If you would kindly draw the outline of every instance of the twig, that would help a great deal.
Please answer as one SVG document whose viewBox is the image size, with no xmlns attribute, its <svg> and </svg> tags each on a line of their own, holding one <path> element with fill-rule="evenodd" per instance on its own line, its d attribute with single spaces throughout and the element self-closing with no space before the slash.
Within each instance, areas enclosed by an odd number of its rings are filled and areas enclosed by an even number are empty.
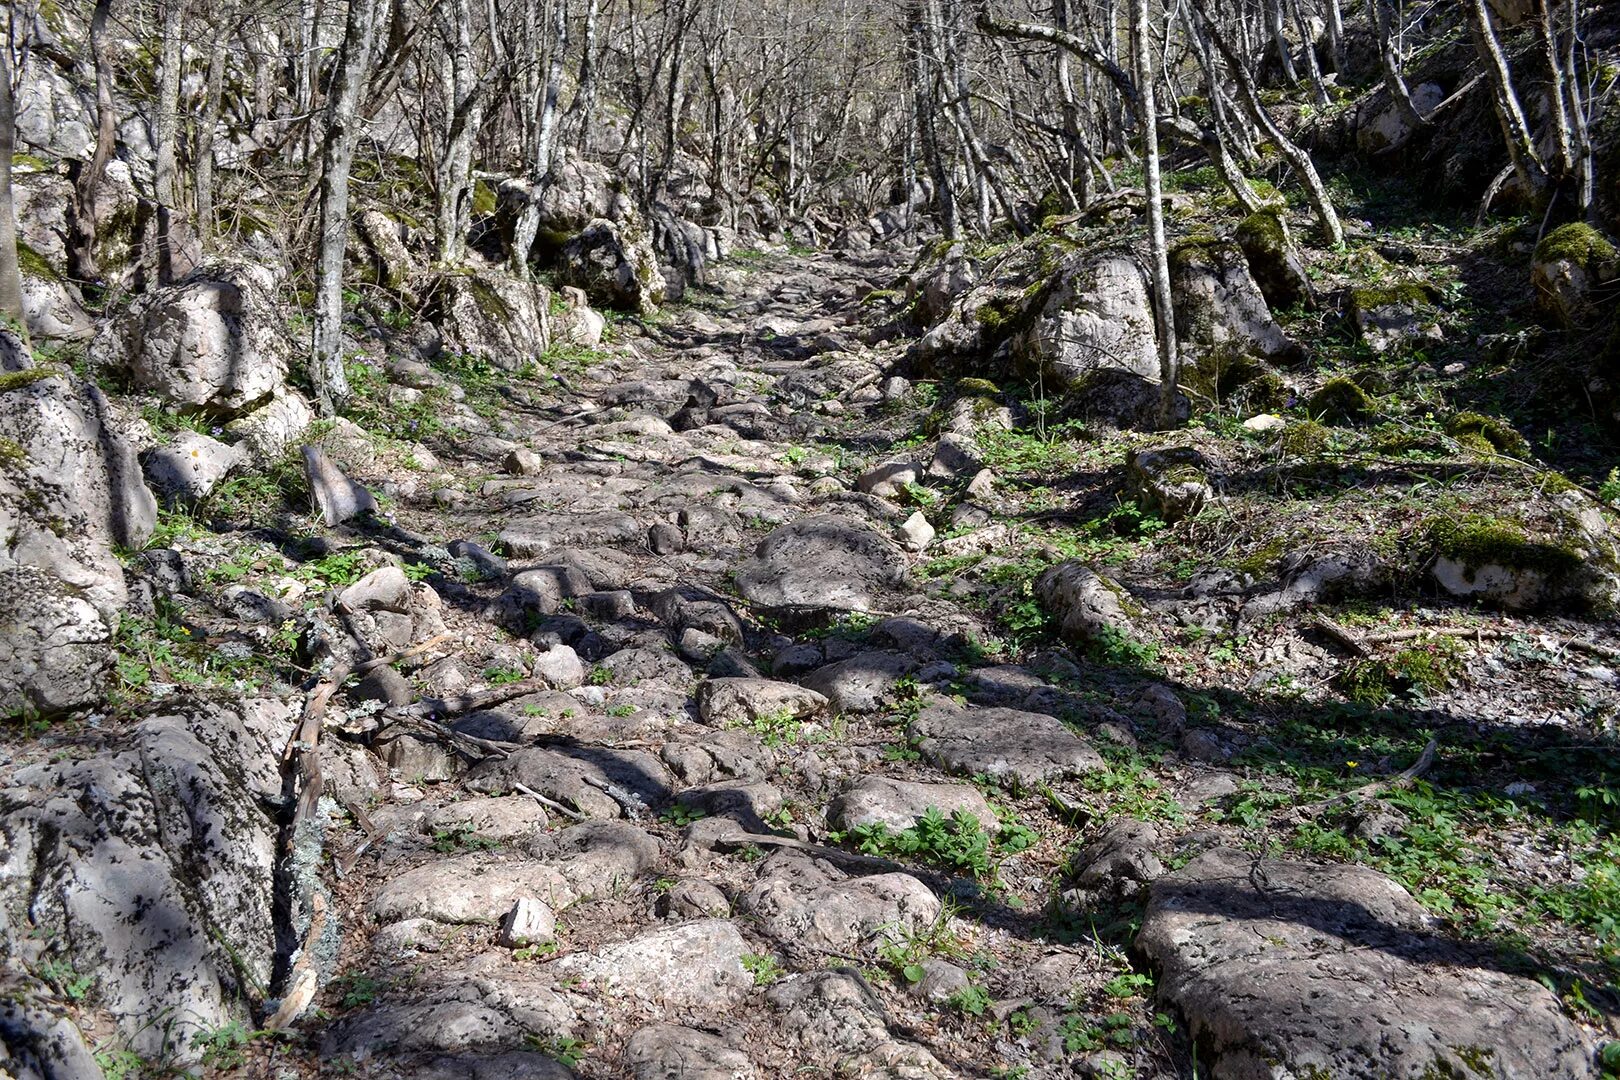
<svg viewBox="0 0 1620 1080">
<path fill-rule="evenodd" d="M 385 710 L 382 715 L 387 719 L 398 720 L 433 716 L 450 717 L 500 704 L 528 694 L 554 688 L 546 678 L 538 677 L 492 689 L 442 698 L 424 698 L 411 705 Z"/>
<path fill-rule="evenodd" d="M 482 758 L 491 756 L 505 758 L 513 751 L 520 748 L 517 744 L 507 743 L 481 738 L 457 731 L 424 717 L 410 717 L 407 722 L 417 725 L 432 734 L 451 743 L 470 756 L 474 756 L 467 748 L 480 751 L 476 756 Z"/>
<path fill-rule="evenodd" d="M 1297 808 L 1297 814 L 1313 815 L 1337 803 L 1347 801 L 1362 801 L 1373 797 L 1388 789 L 1406 787 L 1415 779 L 1427 772 L 1437 756 L 1438 744 L 1436 739 L 1431 738 L 1417 760 L 1412 766 L 1391 777 L 1373 782 L 1318 802 Z"/>
<path fill-rule="evenodd" d="M 512 786 L 513 790 L 533 798 L 543 806 L 557 811 L 574 820 L 582 822 L 588 820 L 587 816 L 543 795 L 521 783 L 513 782 Z"/>
<path fill-rule="evenodd" d="M 1396 643 L 1434 636 L 1446 636 L 1474 640 L 1478 643 L 1508 639 L 1516 635 L 1516 631 L 1485 627 L 1433 627 L 1411 628 L 1358 637 L 1348 630 L 1323 616 L 1318 616 L 1315 622 L 1316 627 L 1359 656 L 1369 656 L 1371 646 Z M 1613 662 L 1620 663 L 1620 650 L 1570 636 L 1559 644 L 1560 650 L 1570 649 Z"/>
</svg>

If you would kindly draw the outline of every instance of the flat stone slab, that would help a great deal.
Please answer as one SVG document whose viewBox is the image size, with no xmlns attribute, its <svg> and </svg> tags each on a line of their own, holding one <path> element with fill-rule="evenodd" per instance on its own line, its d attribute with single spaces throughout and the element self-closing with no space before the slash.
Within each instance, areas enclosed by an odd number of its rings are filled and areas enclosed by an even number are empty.
<svg viewBox="0 0 1620 1080">
<path fill-rule="evenodd" d="M 1137 945 L 1160 970 L 1159 995 L 1182 1011 L 1194 1037 L 1213 1051 L 1212 1080 L 1320 1076 L 1343 1080 L 1424 1080 L 1431 1077 L 1595 1078 L 1594 1051 L 1577 1025 L 1565 1016 L 1554 994 L 1530 979 L 1479 966 L 1432 929 L 1432 919 L 1397 882 L 1369 868 L 1256 858 L 1241 851 L 1217 848 L 1154 884 Z"/>
<path fill-rule="evenodd" d="M 868 611 L 881 606 L 879 597 L 902 584 L 907 564 L 905 556 L 892 542 L 864 525 L 829 516 L 809 516 L 775 529 L 760 542 L 753 557 L 739 565 L 736 580 L 737 589 L 748 601 L 760 607 Z"/>
<path fill-rule="evenodd" d="M 907 728 L 924 758 L 942 769 L 970 775 L 986 774 L 1000 781 L 1030 786 L 1103 768 L 1105 763 L 1094 747 L 1053 716 L 1005 708 L 964 709 L 948 703 L 929 706 Z"/>
</svg>

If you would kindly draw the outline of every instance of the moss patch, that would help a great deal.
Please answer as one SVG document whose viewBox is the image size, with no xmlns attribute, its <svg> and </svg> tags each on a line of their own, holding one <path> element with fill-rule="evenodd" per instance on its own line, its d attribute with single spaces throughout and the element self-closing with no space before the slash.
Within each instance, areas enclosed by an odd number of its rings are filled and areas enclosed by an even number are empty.
<svg viewBox="0 0 1620 1080">
<path fill-rule="evenodd" d="M 1481 514 L 1470 514 L 1461 517 L 1431 519 L 1426 530 L 1435 555 L 1454 560 L 1471 573 L 1484 566 L 1497 565 L 1512 570 L 1538 570 L 1553 577 L 1574 572 L 1582 565 L 1582 556 L 1571 548 L 1534 539 L 1521 523 L 1508 519 Z"/>
<path fill-rule="evenodd" d="M 1414 282 L 1407 282 L 1394 285 L 1352 289 L 1351 300 L 1356 310 L 1363 312 L 1392 307 L 1428 308 L 1432 306 L 1431 294 L 1427 286 Z"/>
<path fill-rule="evenodd" d="M 1505 421 L 1474 412 L 1463 412 L 1455 415 L 1446 424 L 1446 432 L 1460 442 L 1473 448 L 1523 459 L 1530 458 L 1530 447 L 1526 439 Z"/>
<path fill-rule="evenodd" d="M 16 245 L 19 269 L 23 275 L 55 282 L 60 280 L 60 275 L 44 257 L 19 239 Z"/>
<path fill-rule="evenodd" d="M 1381 705 L 1393 696 L 1420 697 L 1447 687 L 1462 669 L 1462 647 L 1452 638 L 1436 638 L 1400 650 L 1389 657 L 1357 661 L 1349 666 L 1340 680 L 1341 689 L 1350 700 L 1373 706 Z"/>
<path fill-rule="evenodd" d="M 1535 252 L 1535 259 L 1539 262 L 1570 261 L 1584 268 L 1590 267 L 1595 263 L 1614 263 L 1618 257 L 1615 246 L 1599 232 L 1586 223 L 1570 223 L 1556 229 L 1543 238 Z"/>
<path fill-rule="evenodd" d="M 46 365 L 42 365 L 22 371 L 0 375 L 0 394 L 23 388 L 43 379 L 65 374 L 62 370 Z"/>
<path fill-rule="evenodd" d="M 27 461 L 27 453 L 21 445 L 12 439 L 0 438 L 0 468 L 9 471 L 20 471 Z"/>
<path fill-rule="evenodd" d="M 1309 400 L 1307 407 L 1312 416 L 1322 418 L 1332 423 L 1354 423 L 1362 421 L 1371 416 L 1373 409 L 1372 399 L 1353 379 L 1343 376 L 1332 378 L 1313 394 Z"/>
<path fill-rule="evenodd" d="M 1261 211 L 1247 216 L 1238 226 L 1235 233 L 1235 239 L 1246 254 L 1262 254 L 1278 258 L 1286 252 L 1287 238 L 1280 217 L 1273 212 Z"/>
<path fill-rule="evenodd" d="M 1326 448 L 1328 441 L 1328 430 L 1322 423 L 1310 420 L 1288 425 L 1279 436 L 1278 443 L 1284 454 L 1292 457 L 1311 458 L 1319 456 Z"/>
</svg>

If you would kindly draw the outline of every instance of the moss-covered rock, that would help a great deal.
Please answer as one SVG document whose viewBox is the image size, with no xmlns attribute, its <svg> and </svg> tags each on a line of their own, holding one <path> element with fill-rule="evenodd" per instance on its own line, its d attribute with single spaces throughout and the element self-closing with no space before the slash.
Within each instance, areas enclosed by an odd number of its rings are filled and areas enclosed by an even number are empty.
<svg viewBox="0 0 1620 1080">
<path fill-rule="evenodd" d="M 1247 260 L 1250 271 L 1268 304 L 1276 311 L 1314 302 L 1315 294 L 1301 258 L 1280 215 L 1270 210 L 1255 212 L 1242 220 L 1235 231 L 1234 238 Z"/>
<path fill-rule="evenodd" d="M 1571 223 L 1552 231 L 1537 245 L 1532 272 L 1532 282 L 1539 306 L 1561 325 L 1568 327 L 1584 323 L 1594 312 L 1594 290 L 1620 276 L 1620 254 L 1613 243 L 1586 223 Z"/>
<path fill-rule="evenodd" d="M 1365 390 L 1352 379 L 1344 375 L 1330 379 L 1310 397 L 1306 408 L 1312 416 L 1335 424 L 1351 424 L 1363 422 L 1371 417 L 1374 411 L 1373 402 Z"/>
<path fill-rule="evenodd" d="M 967 377 L 958 380 L 954 385 L 955 392 L 961 397 L 984 397 L 993 398 L 998 396 L 1001 392 L 998 386 L 990 380 L 976 377 Z"/>
<path fill-rule="evenodd" d="M 1433 294 L 1429 286 L 1415 281 L 1351 289 L 1349 313 L 1355 328 L 1365 344 L 1375 353 L 1386 354 L 1398 352 L 1413 345 L 1443 341 Z"/>
<path fill-rule="evenodd" d="M 1530 458 L 1530 446 L 1523 436 L 1503 420 L 1474 412 L 1463 412 L 1455 415 L 1446 424 L 1447 433 L 1459 441 L 1474 448 L 1523 459 Z"/>
<path fill-rule="evenodd" d="M 1212 496 L 1208 476 L 1208 462 L 1196 448 L 1182 446 L 1128 452 L 1126 466 L 1126 490 L 1144 511 L 1171 523 L 1196 515 Z"/>
<path fill-rule="evenodd" d="M 1475 512 L 1435 516 L 1426 523 L 1423 533 L 1432 562 L 1432 576 L 1446 592 L 1511 610 L 1530 610 L 1561 605 L 1582 612 L 1608 613 L 1620 597 L 1620 564 L 1600 515 L 1562 505 L 1541 517 Z"/>
<path fill-rule="evenodd" d="M 1309 420 L 1291 424 L 1283 430 L 1278 439 L 1278 446 L 1286 456 L 1309 459 L 1320 456 L 1327 448 L 1329 436 L 1327 428 L 1319 422 Z"/>
</svg>

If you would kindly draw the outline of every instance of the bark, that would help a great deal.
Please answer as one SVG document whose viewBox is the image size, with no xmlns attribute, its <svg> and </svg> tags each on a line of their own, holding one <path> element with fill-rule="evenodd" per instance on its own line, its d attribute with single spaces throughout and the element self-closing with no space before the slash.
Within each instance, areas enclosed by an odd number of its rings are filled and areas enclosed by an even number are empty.
<svg viewBox="0 0 1620 1080">
<path fill-rule="evenodd" d="M 115 148 L 117 117 L 113 94 L 113 68 L 107 41 L 107 28 L 113 0 L 97 0 L 89 27 L 89 44 L 96 77 L 96 141 L 90 162 L 79 169 L 75 179 L 75 193 L 72 207 L 69 251 L 70 271 L 78 280 L 91 281 L 98 280 L 102 274 L 94 256 L 98 224 L 96 210 L 97 196 L 105 170 Z"/>
<path fill-rule="evenodd" d="M 1537 193 L 1545 186 L 1546 170 L 1535 148 L 1518 98 L 1513 86 L 1509 67 L 1495 34 L 1485 0 L 1467 0 L 1468 15 L 1475 40 L 1493 87 L 1495 107 L 1513 169 L 1526 193 Z"/>
<path fill-rule="evenodd" d="M 10 62 L 11 50 L 8 41 L 0 44 L 0 315 L 16 325 L 26 343 L 27 333 L 24 318 L 15 224 L 12 178 L 12 164 L 15 140 L 15 110 Z"/>
<path fill-rule="evenodd" d="M 552 150 L 563 66 L 568 40 L 566 0 L 553 0 L 553 17 L 551 49 L 542 99 L 538 104 L 533 162 L 530 175 L 531 191 L 514 231 L 511 269 L 520 280 L 529 280 L 529 258 L 538 230 L 540 200 L 552 174 Z"/>
<path fill-rule="evenodd" d="M 564 130 L 574 132 L 577 146 L 583 151 L 587 148 L 589 122 L 594 105 L 597 67 L 596 58 L 596 30 L 598 14 L 598 0 L 588 0 L 582 31 L 582 52 L 575 96 L 565 115 L 563 124 Z"/>
<path fill-rule="evenodd" d="M 1565 8 L 1569 25 L 1566 41 L 1564 63 L 1570 100 L 1577 202 L 1583 214 L 1591 215 L 1593 209 L 1594 179 L 1595 168 L 1593 147 L 1586 117 L 1586 104 L 1582 102 L 1581 89 L 1582 85 L 1577 65 L 1578 21 L 1578 0 L 1567 0 Z"/>
<path fill-rule="evenodd" d="M 197 134 L 195 185 L 199 241 L 205 248 L 211 242 L 214 225 L 214 143 L 222 107 L 223 87 L 227 55 L 224 27 L 215 27 L 206 80 L 205 103 Z"/>
<path fill-rule="evenodd" d="M 184 0 L 165 0 L 163 5 L 160 52 L 156 74 L 157 100 L 154 121 L 154 188 L 157 224 L 157 279 L 159 284 L 168 284 L 175 279 L 175 231 L 183 215 L 179 205 L 181 196 L 178 174 L 177 147 L 179 128 L 178 106 L 183 56 L 185 15 Z"/>
<path fill-rule="evenodd" d="M 1417 110 L 1405 81 L 1388 7 L 1392 0 L 1371 0 L 1379 40 L 1381 69 L 1384 85 L 1398 111 L 1410 126 L 1417 128 L 1425 127 L 1429 121 Z"/>
<path fill-rule="evenodd" d="M 1268 30 L 1274 47 L 1278 54 L 1279 61 L 1285 81 L 1291 86 L 1298 82 L 1298 75 L 1293 63 L 1290 47 L 1286 37 L 1284 17 L 1282 8 L 1283 0 L 1265 0 L 1265 12 Z"/>
<path fill-rule="evenodd" d="M 1574 155 L 1565 71 L 1561 62 L 1552 19 L 1553 0 L 1541 0 L 1538 27 L 1545 60 L 1552 80 L 1551 122 L 1557 156 L 1555 170 L 1560 179 L 1567 179 L 1574 174 Z"/>
<path fill-rule="evenodd" d="M 1320 107 L 1326 107 L 1330 102 L 1316 54 L 1315 42 L 1308 23 L 1302 11 L 1298 0 L 1288 0 L 1295 24 L 1301 38 L 1303 55 L 1306 65 L 1308 78 L 1314 103 Z"/>
<path fill-rule="evenodd" d="M 1208 15 L 1207 0 L 1192 0 L 1193 8 L 1200 18 L 1203 30 L 1222 57 L 1238 90 L 1238 97 L 1250 119 L 1277 147 L 1282 156 L 1299 172 L 1317 216 L 1324 235 L 1334 247 L 1343 244 L 1343 231 L 1330 197 L 1308 153 L 1286 136 L 1266 112 L 1249 71 L 1215 22 Z"/>
<path fill-rule="evenodd" d="M 929 40 L 922 3 L 918 0 L 909 6 L 911 37 L 911 60 L 910 69 L 916 125 L 922 145 L 924 157 L 934 184 L 934 200 L 945 238 L 952 242 L 960 238 L 960 222 L 954 190 L 938 144 L 938 133 L 933 120 L 938 111 L 933 107 L 933 81 L 928 69 L 927 56 Z"/>
<path fill-rule="evenodd" d="M 1345 68 L 1344 36 L 1342 14 L 1340 0 L 1326 0 L 1326 18 L 1330 55 L 1334 72 L 1339 74 L 1342 78 Z"/>
<path fill-rule="evenodd" d="M 1179 378 L 1179 359 L 1175 331 L 1161 193 L 1160 165 L 1156 123 L 1142 124 L 1145 198 L 1147 211 L 1155 319 L 1160 363 L 1160 426 L 1167 428 L 1173 423 Z M 1147 0 L 1131 0 L 1132 41 L 1140 84 L 1142 115 L 1155 117 L 1155 80 L 1151 66 Z"/>
<path fill-rule="evenodd" d="M 342 275 L 348 228 L 349 180 L 358 128 L 357 117 L 358 98 L 367 81 L 380 0 L 350 0 L 334 81 L 327 103 L 320 190 L 320 216 L 316 296 L 310 375 L 322 416 L 332 416 L 350 394 L 343 366 L 342 343 Z"/>
</svg>

